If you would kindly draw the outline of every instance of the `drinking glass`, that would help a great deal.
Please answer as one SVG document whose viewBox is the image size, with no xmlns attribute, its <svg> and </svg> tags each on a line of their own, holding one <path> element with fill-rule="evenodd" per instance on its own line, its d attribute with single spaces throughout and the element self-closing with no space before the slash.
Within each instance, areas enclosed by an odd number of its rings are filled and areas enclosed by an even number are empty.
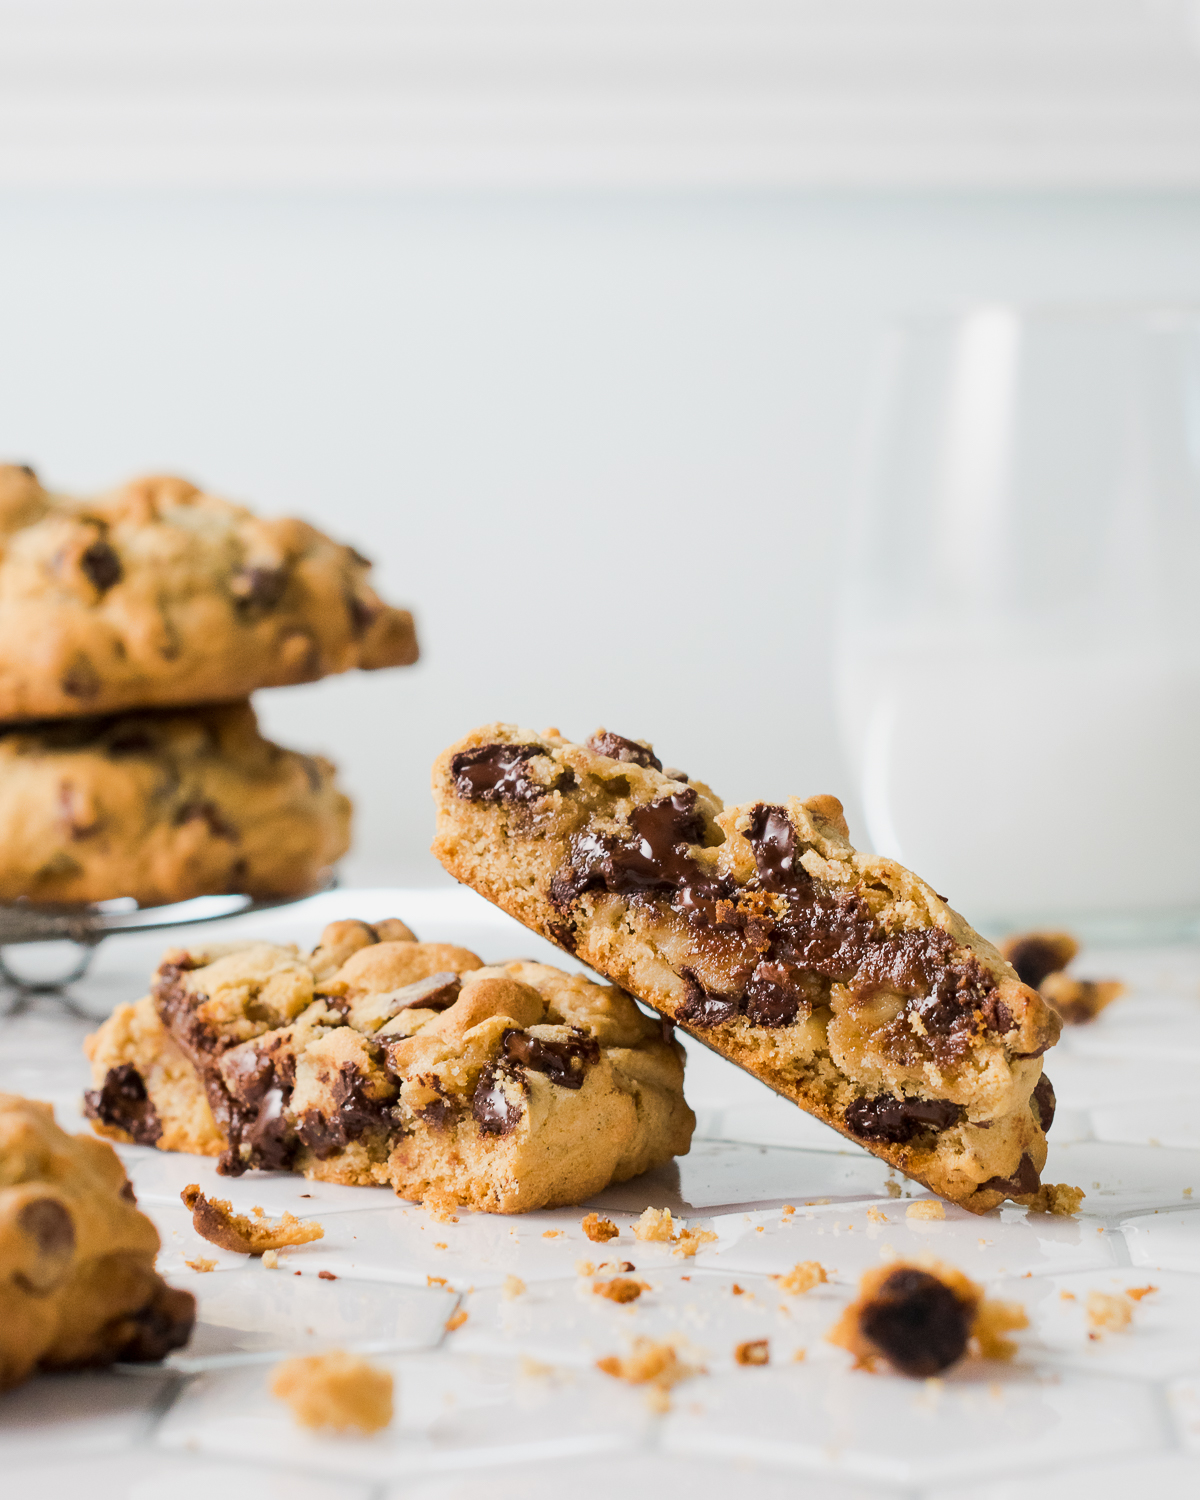
<svg viewBox="0 0 1200 1500">
<path fill-rule="evenodd" d="M 1057 921 L 1118 940 L 1200 933 L 1200 310 L 1184 308 L 1040 308 L 998 304 L 903 321 L 887 337 L 871 406 L 836 656 L 838 711 L 874 848 L 913 867 L 971 919 L 991 929 Z"/>
</svg>

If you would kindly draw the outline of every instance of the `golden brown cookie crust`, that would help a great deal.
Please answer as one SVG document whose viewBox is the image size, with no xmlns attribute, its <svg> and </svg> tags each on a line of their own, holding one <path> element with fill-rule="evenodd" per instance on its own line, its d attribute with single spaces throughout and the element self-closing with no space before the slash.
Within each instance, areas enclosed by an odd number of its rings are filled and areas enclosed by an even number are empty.
<svg viewBox="0 0 1200 1500">
<path fill-rule="evenodd" d="M 1008 1197 L 1032 1202 L 1047 1151 L 1041 1111 L 1049 1115 L 1053 1096 L 1041 1087 L 1041 1055 L 1058 1036 L 1059 1023 L 1044 1003 L 929 885 L 890 860 L 862 854 L 849 845 L 839 803 L 828 797 L 726 808 L 705 785 L 662 771 L 647 746 L 598 732 L 589 745 L 608 744 L 609 753 L 502 723 L 475 730 L 437 759 L 433 780 L 439 827 L 433 850 L 450 873 L 817 1117 L 932 1189 L 981 1213 Z M 801 897 L 812 928 L 808 949 L 829 951 L 809 964 L 776 952 Z M 622 890 L 604 875 L 605 861 L 620 848 Z M 748 998 L 759 975 L 767 975 L 755 998 L 766 1019 L 754 1020 Z M 785 856 L 789 873 L 762 873 Z M 686 837 L 667 836 L 673 818 Z"/>
<path fill-rule="evenodd" d="M 0 467 L 0 720 L 110 713 L 128 708 L 240 699 L 263 687 L 311 681 L 332 673 L 412 664 L 418 653 L 411 614 L 384 604 L 368 583 L 369 562 L 299 519 L 261 519 L 246 508 L 208 494 L 183 479 L 151 475 L 103 495 L 82 499 L 47 492 L 28 468 Z"/>
<path fill-rule="evenodd" d="M 136 1207 L 124 1170 L 112 1147 L 85 1135 L 69 1136 L 55 1125 L 50 1105 L 0 1093 L 0 1337 L 0 1391 L 15 1386 L 35 1372 L 109 1364 L 116 1360 L 157 1360 L 187 1341 L 194 1319 L 194 1298 L 167 1286 L 153 1269 L 160 1242 L 155 1226 Z"/>
<path fill-rule="evenodd" d="M 260 735 L 252 706 L 244 702 L 180 710 L 155 711 L 0 728 L 0 900 L 29 899 L 40 902 L 90 902 L 131 896 L 144 906 L 179 901 L 207 893 L 245 892 L 256 897 L 303 894 L 318 887 L 349 846 L 351 804 L 336 785 L 330 761 L 281 748 Z"/>
</svg>

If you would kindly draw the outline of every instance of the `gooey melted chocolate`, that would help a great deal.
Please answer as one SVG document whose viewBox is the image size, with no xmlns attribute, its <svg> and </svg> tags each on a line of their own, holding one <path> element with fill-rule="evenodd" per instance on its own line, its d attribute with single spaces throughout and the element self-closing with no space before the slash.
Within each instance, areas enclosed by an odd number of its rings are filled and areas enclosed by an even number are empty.
<svg viewBox="0 0 1200 1500">
<path fill-rule="evenodd" d="M 551 784 L 543 785 L 529 774 L 528 761 L 547 753 L 541 746 L 498 743 L 476 747 L 456 754 L 451 760 L 451 770 L 457 794 L 466 800 L 518 805 L 529 804 L 556 790 L 565 790 L 574 785 L 574 776 L 568 769 L 559 773 Z"/>
<path fill-rule="evenodd" d="M 930 1378 L 955 1363 L 965 1352 L 970 1331 L 969 1313 L 950 1288 L 938 1278 L 914 1267 L 902 1267 L 891 1273 L 859 1312 L 860 1331 L 900 1373 L 913 1377 Z"/>
<path fill-rule="evenodd" d="M 155 1106 L 149 1098 L 142 1076 L 133 1064 L 124 1063 L 108 1070 L 100 1089 L 85 1091 L 84 1108 L 87 1116 L 104 1124 L 125 1131 L 136 1144 L 154 1145 L 162 1136 L 162 1125 Z"/>
</svg>

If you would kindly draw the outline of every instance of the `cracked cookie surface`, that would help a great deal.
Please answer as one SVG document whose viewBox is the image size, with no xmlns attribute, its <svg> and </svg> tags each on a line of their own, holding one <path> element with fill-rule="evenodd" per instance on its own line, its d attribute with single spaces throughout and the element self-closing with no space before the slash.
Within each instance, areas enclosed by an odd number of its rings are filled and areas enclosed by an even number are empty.
<svg viewBox="0 0 1200 1500">
<path fill-rule="evenodd" d="M 0 900 L 30 899 L 41 902 L 91 902 L 131 896 L 144 906 L 184 900 L 201 894 L 244 893 L 259 897 L 302 894 L 316 888 L 349 846 L 351 805 L 335 784 L 330 761 L 284 749 L 262 738 L 248 702 L 0 727 Z"/>
<path fill-rule="evenodd" d="M 190 1293 L 170 1288 L 153 1268 L 160 1243 L 154 1224 L 137 1209 L 122 1163 L 110 1146 L 89 1136 L 68 1136 L 54 1122 L 51 1105 L 0 1093 L 0 1306 L 0 1391 L 15 1386 L 36 1372 L 107 1365 L 115 1361 L 156 1361 L 188 1341 L 196 1306 Z"/>
<path fill-rule="evenodd" d="M 155 976 L 151 996 L 117 1009 L 87 1044 L 96 1084 L 85 1105 L 98 1130 L 121 1139 L 219 1156 L 221 1172 L 285 1168 L 339 1183 L 390 1185 L 401 1197 L 509 1213 L 575 1202 L 688 1151 L 695 1118 L 683 1099 L 683 1051 L 621 991 L 533 962 L 486 966 L 469 949 L 417 941 L 402 922 L 344 922 L 330 924 L 313 954 L 267 943 L 168 954 Z"/>
<path fill-rule="evenodd" d="M 406 665 L 416 660 L 417 646 L 410 613 L 384 604 L 370 586 L 368 561 L 299 519 L 261 519 L 244 507 L 211 495 L 180 478 L 144 477 L 93 499 L 48 493 L 28 467 L 0 466 L 0 720 L 106 713 L 132 708 L 240 699 L 263 687 L 311 681 L 335 672 Z"/>
<path fill-rule="evenodd" d="M 931 887 L 900 865 L 853 849 L 838 801 L 830 796 L 726 808 L 708 787 L 662 765 L 649 745 L 601 730 L 586 745 L 495 723 L 473 732 L 442 755 L 433 769 L 438 831 L 433 850 L 450 873 L 826 1123 L 938 1192 L 980 1213 L 1006 1198 L 1034 1202 L 1054 1103 L 1040 1060 L 1060 1026 L 1042 999 Z"/>
</svg>

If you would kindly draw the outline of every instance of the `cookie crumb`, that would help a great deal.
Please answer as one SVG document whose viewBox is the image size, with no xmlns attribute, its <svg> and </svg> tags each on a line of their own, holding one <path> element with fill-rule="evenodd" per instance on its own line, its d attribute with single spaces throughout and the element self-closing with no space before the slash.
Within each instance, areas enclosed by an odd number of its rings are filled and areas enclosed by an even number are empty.
<svg viewBox="0 0 1200 1500">
<path fill-rule="evenodd" d="M 506 1300 L 512 1300 L 524 1294 L 527 1289 L 525 1282 L 514 1274 L 507 1274 L 502 1287 L 502 1297 Z"/>
<path fill-rule="evenodd" d="M 784 1204 L 781 1211 L 781 1215 L 784 1219 L 795 1214 L 797 1210 L 795 1206 L 790 1204 Z"/>
<path fill-rule="evenodd" d="M 575 1262 L 574 1269 L 577 1276 L 586 1277 L 593 1275 L 596 1271 L 597 1267 L 591 1260 L 580 1259 Z"/>
<path fill-rule="evenodd" d="M 593 1283 L 592 1290 L 594 1294 L 621 1304 L 626 1304 L 637 1300 L 644 1291 L 648 1291 L 651 1287 L 646 1282 L 625 1277 L 616 1277 L 608 1280 L 598 1280 Z"/>
<path fill-rule="evenodd" d="M 1027 1202 L 1030 1212 L 1040 1212 L 1056 1216 L 1072 1216 L 1078 1213 L 1086 1193 L 1080 1188 L 1064 1184 L 1043 1184 L 1029 1200 L 1021 1200 Z"/>
<path fill-rule="evenodd" d="M 448 1248 L 447 1242 L 435 1242 L 434 1249 L 445 1250 Z"/>
<path fill-rule="evenodd" d="M 792 1357 L 793 1362 L 803 1362 L 806 1358 L 806 1348 L 798 1348 L 794 1353 Z"/>
<path fill-rule="evenodd" d="M 209 1199 L 201 1192 L 198 1184 L 189 1184 L 181 1193 L 180 1198 L 192 1214 L 193 1227 L 200 1236 L 221 1248 L 238 1253 L 261 1256 L 266 1252 L 303 1244 L 323 1238 L 325 1229 L 316 1221 L 301 1221 L 286 1211 L 277 1222 L 266 1219 L 262 1207 L 252 1209 L 252 1217 L 234 1213 L 229 1200 Z"/>
<path fill-rule="evenodd" d="M 680 1231 L 678 1242 L 672 1253 L 677 1256 L 694 1257 L 704 1244 L 714 1242 L 718 1239 L 718 1235 L 712 1231 L 688 1228 Z"/>
<path fill-rule="evenodd" d="M 449 1194 L 434 1191 L 426 1194 L 422 1201 L 423 1207 L 439 1222 L 457 1223 L 458 1219 L 454 1210 L 460 1206 L 458 1200 Z"/>
<path fill-rule="evenodd" d="M 867 1210 L 867 1217 L 869 1222 L 880 1223 L 885 1223 L 889 1222 L 887 1215 L 877 1208 L 873 1206 L 869 1206 Z"/>
<path fill-rule="evenodd" d="M 734 1355 L 736 1363 L 743 1366 L 763 1366 L 769 1364 L 769 1341 L 765 1339 L 743 1341 L 735 1347 Z"/>
<path fill-rule="evenodd" d="M 656 1209 L 648 1206 L 633 1227 L 635 1237 L 641 1241 L 658 1242 L 671 1242 L 677 1238 L 675 1222 L 669 1209 Z"/>
<path fill-rule="evenodd" d="M 272 1249 L 264 1251 L 261 1257 L 261 1262 L 265 1269 L 279 1269 L 280 1263 L 278 1252 Z M 300 1270 L 294 1274 L 301 1275 Z"/>
<path fill-rule="evenodd" d="M 554 1374 L 554 1366 L 543 1362 L 527 1355 L 521 1355 L 518 1366 L 519 1373 L 523 1378 L 544 1379 Z"/>
<path fill-rule="evenodd" d="M 548 1239 L 559 1237 L 562 1237 L 563 1232 L 559 1230 L 548 1230 L 543 1232 L 542 1237 Z"/>
<path fill-rule="evenodd" d="M 447 1278 L 441 1276 L 427 1275 L 427 1287 L 432 1287 L 436 1286 L 447 1287 L 448 1283 Z"/>
<path fill-rule="evenodd" d="M 794 1295 L 800 1295 L 810 1291 L 819 1284 L 827 1283 L 828 1279 L 827 1273 L 821 1263 L 814 1261 L 806 1261 L 797 1264 L 787 1273 L 774 1277 L 780 1291 Z"/>
<path fill-rule="evenodd" d="M 1088 1292 L 1086 1310 L 1088 1321 L 1093 1330 L 1118 1331 L 1128 1326 L 1132 1318 L 1132 1306 L 1127 1294 L 1111 1294 L 1098 1290 Z"/>
<path fill-rule="evenodd" d="M 362 1358 L 337 1350 L 324 1354 L 295 1358 L 278 1365 L 272 1376 L 271 1393 L 289 1405 L 298 1424 L 313 1429 L 330 1428 L 340 1432 L 354 1427 L 366 1435 L 390 1425 L 394 1415 L 393 1376 Z"/>
<path fill-rule="evenodd" d="M 1140 1302 L 1146 1296 L 1156 1293 L 1159 1289 L 1156 1285 L 1147 1285 L 1142 1287 L 1130 1288 L 1125 1288 L 1125 1295 L 1136 1302 Z"/>
<path fill-rule="evenodd" d="M 889 1178 L 884 1185 L 889 1198 L 896 1199 L 901 1197 L 902 1191 L 900 1183 L 893 1179 Z"/>
<path fill-rule="evenodd" d="M 459 1308 L 447 1319 L 444 1330 L 448 1333 L 454 1332 L 466 1323 L 469 1315 L 465 1309 Z"/>
<path fill-rule="evenodd" d="M 1191 1198 L 1193 1193 L 1193 1187 L 1185 1187 L 1182 1191 L 1182 1196 L 1185 1198 Z"/>
<path fill-rule="evenodd" d="M 732 1284 L 731 1293 L 736 1296 L 745 1295 L 745 1289 L 735 1282 Z"/>
<path fill-rule="evenodd" d="M 582 1219 L 582 1228 L 585 1235 L 590 1241 L 597 1243 L 603 1243 L 618 1237 L 620 1232 L 618 1226 L 612 1221 L 594 1212 L 590 1212 Z"/>
<path fill-rule="evenodd" d="M 1060 1300 L 1067 1301 L 1073 1301 L 1077 1300 L 1075 1294 L 1067 1289 L 1060 1292 Z"/>
<path fill-rule="evenodd" d="M 690 1366 L 680 1359 L 675 1344 L 671 1342 L 658 1342 L 642 1337 L 636 1340 L 630 1353 L 625 1356 L 609 1356 L 597 1360 L 596 1365 L 602 1372 L 633 1385 L 649 1385 L 647 1399 L 652 1411 L 664 1412 L 670 1409 L 669 1392 L 674 1385 L 703 1371 L 701 1367 Z"/>
<path fill-rule="evenodd" d="M 913 1201 L 906 1209 L 906 1217 L 910 1219 L 923 1220 L 944 1220 L 946 1216 L 944 1204 L 938 1200 L 926 1199 Z"/>
<path fill-rule="evenodd" d="M 194 1259 L 186 1259 L 185 1264 L 195 1272 L 211 1272 L 216 1269 L 217 1261 L 201 1257 Z M 266 1263 L 266 1258 L 264 1254 L 264 1263 Z M 274 1257 L 274 1252 L 269 1253 Z"/>
<path fill-rule="evenodd" d="M 321 1279 L 329 1281 L 334 1281 L 338 1279 L 335 1273 L 325 1270 L 320 1270 L 318 1273 L 318 1279 Z"/>
</svg>

